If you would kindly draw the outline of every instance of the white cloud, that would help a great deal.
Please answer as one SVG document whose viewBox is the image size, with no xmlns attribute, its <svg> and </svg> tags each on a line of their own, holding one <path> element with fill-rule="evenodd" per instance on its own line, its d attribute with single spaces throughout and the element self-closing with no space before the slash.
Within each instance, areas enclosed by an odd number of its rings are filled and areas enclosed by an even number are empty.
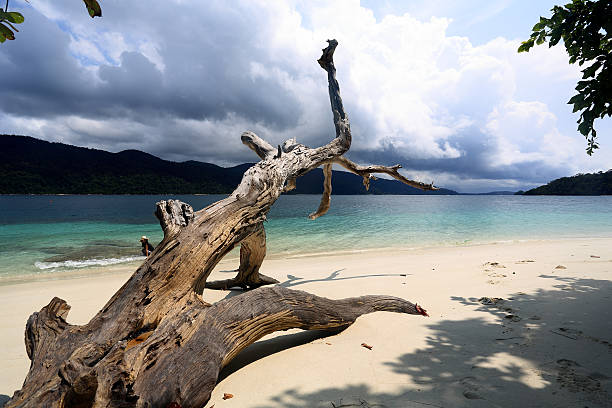
<svg viewBox="0 0 612 408">
<path fill-rule="evenodd" d="M 86 65 L 97 65 L 102 64 L 108 62 L 100 50 L 94 42 L 85 38 L 81 37 L 79 38 L 73 38 L 70 44 L 70 49 L 73 55 L 80 59 L 89 62 L 89 64 L 83 64 Z"/>
</svg>

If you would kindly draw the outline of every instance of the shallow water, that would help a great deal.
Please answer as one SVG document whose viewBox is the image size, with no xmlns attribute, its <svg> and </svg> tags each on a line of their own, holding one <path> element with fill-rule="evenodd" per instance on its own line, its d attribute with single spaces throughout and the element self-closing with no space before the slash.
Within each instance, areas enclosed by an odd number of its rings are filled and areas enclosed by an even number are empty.
<svg viewBox="0 0 612 408">
<path fill-rule="evenodd" d="M 266 226 L 268 241 L 268 256 L 273 257 L 394 247 L 401 248 L 446 245 L 462 245 L 502 241 L 583 237 L 612 237 L 612 197 L 490 196 L 334 196 L 329 214 L 311 222 L 306 216 L 317 208 L 320 196 L 310 195 L 281 196 L 271 211 Z M 153 214 L 156 202 L 162 199 L 176 198 L 191 204 L 197 210 L 225 197 L 220 195 L 157 196 L 0 196 L 0 281 L 17 277 L 36 277 L 99 266 L 113 265 L 141 260 L 139 238 L 146 234 L 154 245 L 161 240 L 163 234 Z"/>
</svg>

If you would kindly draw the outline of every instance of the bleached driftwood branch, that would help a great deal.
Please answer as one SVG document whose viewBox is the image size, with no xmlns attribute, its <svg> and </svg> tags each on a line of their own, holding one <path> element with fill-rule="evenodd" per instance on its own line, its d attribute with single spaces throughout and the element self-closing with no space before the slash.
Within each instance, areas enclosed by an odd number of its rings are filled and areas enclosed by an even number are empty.
<svg viewBox="0 0 612 408">
<path fill-rule="evenodd" d="M 285 189 L 294 184 L 296 178 L 321 165 L 331 168 L 331 163 L 350 148 L 351 136 L 348 118 L 343 108 L 333 62 L 333 54 L 338 42 L 331 40 L 319 62 L 328 74 L 329 94 L 337 136 L 325 146 L 310 149 L 291 140 L 275 148 L 250 131 L 242 134 L 242 141 L 257 153 L 262 160 L 246 171 L 238 187 L 226 198 L 195 212 L 187 204 L 174 200 L 158 202 L 156 213 L 164 232 L 164 238 L 154 251 L 98 313 L 86 325 L 70 325 L 65 320 L 70 307 L 61 299 L 55 298 L 39 312 L 29 317 L 26 330 L 26 347 L 32 364 L 21 390 L 15 392 L 7 407 L 167 407 L 200 408 L 208 401 L 221 369 L 242 349 L 268 333 L 293 328 L 329 330 L 349 326 L 360 315 L 377 311 L 387 311 L 426 316 L 422 308 L 405 300 L 388 296 L 367 296 L 338 300 L 332 300 L 281 287 L 260 288 L 209 305 L 199 296 L 208 284 L 207 279 L 214 267 L 236 245 L 241 244 L 241 263 L 236 278 L 209 284 L 218 287 L 238 286 L 255 287 L 275 281 L 258 273 L 265 254 L 265 234 L 263 223 L 271 206 Z"/>
</svg>

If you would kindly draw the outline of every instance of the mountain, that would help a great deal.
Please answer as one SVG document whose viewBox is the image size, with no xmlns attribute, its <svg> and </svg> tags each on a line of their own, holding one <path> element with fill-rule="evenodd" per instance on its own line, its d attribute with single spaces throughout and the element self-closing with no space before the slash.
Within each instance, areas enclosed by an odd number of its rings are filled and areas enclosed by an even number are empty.
<svg viewBox="0 0 612 408">
<path fill-rule="evenodd" d="M 165 160 L 137 150 L 127 150 L 116 153 L 45 141 L 26 136 L 0 135 L 0 194 L 159 194 L 230 193 L 239 183 L 243 174 L 253 163 L 242 164 L 234 167 L 225 168 L 212 164 L 195 161 L 175 162 Z M 333 194 L 457 194 L 454 190 L 442 189 L 431 192 L 425 192 L 393 180 L 380 179 L 371 181 L 369 192 L 363 186 L 361 177 L 342 171 L 334 171 L 332 181 Z M 316 169 L 297 180 L 297 188 L 291 194 L 318 194 L 322 192 L 322 169 Z"/>
<path fill-rule="evenodd" d="M 554 180 L 545 185 L 523 192 L 523 195 L 612 195 L 612 169 L 605 172 L 601 171 L 597 173 L 578 174 L 570 177 L 565 177 Z"/>
</svg>

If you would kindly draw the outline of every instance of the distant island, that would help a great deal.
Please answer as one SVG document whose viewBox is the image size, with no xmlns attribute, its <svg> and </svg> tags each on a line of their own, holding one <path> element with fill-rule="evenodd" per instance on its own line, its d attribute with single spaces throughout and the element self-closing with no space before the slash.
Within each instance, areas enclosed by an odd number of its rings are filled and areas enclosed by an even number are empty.
<svg viewBox="0 0 612 408">
<path fill-rule="evenodd" d="M 54 142 L 45 141 L 28 136 L 0 135 L 0 194 L 228 194 L 238 185 L 245 171 L 255 163 L 248 163 L 226 168 L 214 164 L 196 161 L 175 162 L 162 159 L 139 150 L 127 150 L 115 153 Z M 525 191 L 495 191 L 479 195 L 612 195 L 612 169 L 605 172 L 578 175 L 556 179 L 545 185 Z M 406 185 L 398 181 L 379 178 L 371 181 L 369 190 L 365 190 L 361 177 L 344 171 L 334 171 L 332 181 L 333 193 L 343 195 L 376 194 L 417 195 L 450 195 L 467 194 L 444 188 L 434 191 L 423 191 Z M 322 169 L 315 169 L 299 179 L 297 188 L 287 194 L 320 194 L 322 190 Z"/>
<path fill-rule="evenodd" d="M 612 169 L 605 172 L 601 171 L 596 173 L 579 174 L 569 177 L 565 177 L 554 180 L 545 185 L 524 192 L 520 191 L 515 194 L 530 195 L 612 195 Z"/>
<path fill-rule="evenodd" d="M 26 136 L 0 135 L 0 194 L 228 194 L 239 184 L 243 174 L 254 163 L 248 163 L 226 168 L 212 164 L 196 161 L 174 162 L 165 160 L 137 150 L 127 150 L 116 153 L 58 143 L 49 142 Z M 379 194 L 420 195 L 426 194 L 457 195 L 456 191 L 442 188 L 435 191 L 423 191 L 406 185 L 395 180 L 379 179 L 371 181 L 369 191 L 365 190 L 361 177 L 342 171 L 334 171 L 332 181 L 333 194 Z M 299 179 L 296 189 L 290 194 L 318 194 L 322 192 L 322 169 L 315 169 Z"/>
</svg>

